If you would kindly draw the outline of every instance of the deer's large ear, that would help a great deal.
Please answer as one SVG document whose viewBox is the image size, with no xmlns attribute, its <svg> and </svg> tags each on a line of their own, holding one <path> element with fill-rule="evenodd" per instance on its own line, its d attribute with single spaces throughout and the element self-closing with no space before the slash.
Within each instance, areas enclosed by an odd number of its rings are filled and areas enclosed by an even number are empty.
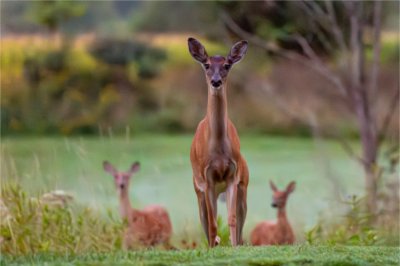
<svg viewBox="0 0 400 266">
<path fill-rule="evenodd" d="M 137 173 L 135 172 L 139 171 L 140 167 L 140 163 L 138 162 L 136 162 L 132 164 L 128 172 L 130 174 Z"/>
<path fill-rule="evenodd" d="M 233 64 L 238 62 L 243 58 L 247 51 L 248 43 L 247 41 L 243 40 L 238 42 L 233 45 L 227 58 L 227 60 L 229 64 Z"/>
<path fill-rule="evenodd" d="M 107 161 L 104 161 L 103 164 L 103 169 L 110 174 L 113 175 L 117 173 L 116 169 L 114 168 L 112 164 Z"/>
<path fill-rule="evenodd" d="M 203 45 L 197 40 L 191 37 L 189 38 L 188 39 L 188 43 L 189 51 L 193 58 L 199 62 L 204 64 L 205 63 L 207 62 L 208 56 L 206 51 Z"/>
<path fill-rule="evenodd" d="M 290 182 L 286 188 L 286 192 L 289 193 L 293 192 L 295 189 L 296 184 L 293 180 L 292 182 Z"/>
<path fill-rule="evenodd" d="M 278 191 L 277 187 L 275 185 L 272 181 L 269 181 L 271 189 L 275 192 Z"/>
</svg>

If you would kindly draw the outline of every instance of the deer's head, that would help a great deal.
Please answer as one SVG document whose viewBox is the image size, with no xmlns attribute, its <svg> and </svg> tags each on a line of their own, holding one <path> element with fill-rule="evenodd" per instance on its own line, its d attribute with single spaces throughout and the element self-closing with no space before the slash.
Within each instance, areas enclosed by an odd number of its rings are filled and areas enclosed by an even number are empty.
<svg viewBox="0 0 400 266">
<path fill-rule="evenodd" d="M 277 189 L 276 185 L 271 181 L 270 182 L 270 186 L 273 192 L 273 195 L 272 202 L 271 206 L 275 208 L 283 208 L 286 206 L 286 202 L 289 195 L 289 194 L 293 192 L 295 188 L 295 182 L 293 181 L 288 184 L 285 190 L 281 191 Z"/>
<path fill-rule="evenodd" d="M 241 60 L 244 56 L 247 50 L 248 45 L 247 41 L 240 41 L 233 45 L 227 57 L 219 56 L 220 55 L 212 56 L 208 56 L 206 50 L 202 44 L 197 40 L 193 38 L 189 38 L 188 41 L 189 51 L 193 58 L 197 61 L 202 65 L 205 72 L 208 85 L 212 89 L 214 93 L 220 91 L 222 87 L 226 84 L 227 77 L 230 70 L 233 65 Z"/>
<path fill-rule="evenodd" d="M 105 171 L 113 176 L 116 188 L 120 193 L 127 190 L 129 186 L 129 182 L 132 175 L 140 169 L 140 165 L 138 161 L 132 164 L 129 170 L 125 172 L 121 172 L 117 171 L 113 165 L 107 161 L 103 161 L 103 167 Z"/>
</svg>

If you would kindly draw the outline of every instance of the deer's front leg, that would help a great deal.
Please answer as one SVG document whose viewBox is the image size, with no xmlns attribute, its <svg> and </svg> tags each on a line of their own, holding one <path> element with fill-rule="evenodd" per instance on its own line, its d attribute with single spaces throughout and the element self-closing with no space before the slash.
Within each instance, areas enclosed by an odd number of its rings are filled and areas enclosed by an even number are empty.
<svg viewBox="0 0 400 266">
<path fill-rule="evenodd" d="M 207 211 L 206 198 L 205 193 L 200 191 L 196 190 L 196 193 L 198 201 L 199 214 L 202 226 L 207 238 L 208 242 L 210 242 L 209 236 L 208 223 L 208 215 Z"/>
<path fill-rule="evenodd" d="M 209 183 L 207 186 L 205 195 L 205 199 L 207 208 L 208 228 L 208 237 L 209 247 L 213 247 L 219 244 L 219 239 L 217 235 L 217 219 L 216 221 L 217 213 L 217 199 L 215 191 L 215 189 L 212 183 Z"/>
<path fill-rule="evenodd" d="M 242 234 L 245 221 L 247 212 L 247 186 L 243 183 L 239 183 L 237 186 L 237 212 L 236 210 L 237 218 L 237 229 L 236 227 L 237 244 L 242 245 L 243 243 Z"/>
<path fill-rule="evenodd" d="M 231 182 L 228 186 L 226 191 L 227 197 L 228 220 L 228 224 L 230 229 L 230 237 L 232 246 L 236 246 L 237 244 L 237 186 L 235 182 Z"/>
</svg>

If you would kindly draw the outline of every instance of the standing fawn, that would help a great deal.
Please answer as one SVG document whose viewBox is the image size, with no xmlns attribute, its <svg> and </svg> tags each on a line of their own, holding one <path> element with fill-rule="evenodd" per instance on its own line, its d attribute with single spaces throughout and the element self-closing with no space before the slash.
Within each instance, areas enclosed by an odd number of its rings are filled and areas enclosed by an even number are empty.
<svg viewBox="0 0 400 266">
<path fill-rule="evenodd" d="M 149 206 L 141 210 L 132 208 L 131 205 L 128 192 L 130 179 L 132 175 L 139 170 L 140 166 L 138 162 L 133 163 L 130 169 L 126 172 L 119 172 L 106 160 L 103 164 L 103 169 L 114 177 L 115 185 L 119 195 L 120 207 L 120 214 L 123 220 L 127 221 L 127 227 L 123 235 L 123 247 L 126 249 L 143 246 L 146 247 L 162 244 L 167 248 L 171 248 L 169 242 L 172 232 L 172 225 L 167 211 L 163 207 L 156 205 Z"/>
<path fill-rule="evenodd" d="M 189 37 L 188 41 L 189 51 L 193 58 L 201 64 L 204 70 L 208 87 L 208 100 L 206 116 L 198 125 L 191 147 L 190 157 L 192 166 L 194 187 L 198 200 L 200 219 L 208 241 L 209 247 L 213 247 L 219 243 L 220 239 L 217 235 L 217 199 L 219 194 L 226 191 L 226 200 L 228 212 L 228 222 L 230 229 L 230 238 L 232 246 L 242 245 L 242 231 L 246 216 L 247 208 L 246 197 L 249 175 L 247 165 L 240 152 L 239 137 L 233 124 L 228 117 L 227 108 L 227 76 L 232 66 L 243 58 L 247 50 L 247 41 L 241 41 L 235 44 L 226 58 L 222 56 L 208 56 L 204 46 L 197 40 Z"/>
<path fill-rule="evenodd" d="M 276 222 L 270 221 L 265 221 L 258 224 L 253 230 L 251 234 L 251 241 L 252 245 L 273 245 L 294 244 L 295 238 L 292 229 L 287 218 L 285 208 L 287 199 L 290 193 L 294 191 L 295 187 L 295 182 L 291 182 L 284 191 L 279 191 L 272 181 L 270 181 L 270 185 L 273 192 L 273 198 L 272 207 L 277 208 L 278 210 L 278 218 Z"/>
</svg>

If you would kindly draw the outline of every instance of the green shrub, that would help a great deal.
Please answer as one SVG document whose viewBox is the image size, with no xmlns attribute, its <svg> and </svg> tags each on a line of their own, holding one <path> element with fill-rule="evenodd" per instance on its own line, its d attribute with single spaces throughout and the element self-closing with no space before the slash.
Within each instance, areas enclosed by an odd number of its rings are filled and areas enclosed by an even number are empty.
<svg viewBox="0 0 400 266">
<path fill-rule="evenodd" d="M 366 197 L 358 197 L 354 195 L 341 202 L 348 207 L 347 212 L 341 217 L 335 221 L 330 220 L 323 218 L 310 230 L 306 232 L 306 239 L 309 244 L 326 243 L 332 244 L 367 245 L 376 245 L 378 244 L 399 246 L 400 221 L 398 219 L 400 212 L 399 205 L 400 197 L 399 193 L 400 183 L 398 177 L 398 161 L 399 157 L 398 144 L 388 149 L 381 163 L 381 166 L 376 166 L 377 178 L 380 182 L 378 188 L 377 209 L 376 213 L 372 213 L 367 209 Z"/>
<path fill-rule="evenodd" d="M 330 223 L 323 220 L 319 221 L 312 229 L 306 232 L 306 239 L 309 244 L 319 244 L 323 243 L 336 244 L 363 245 L 374 245 L 385 240 L 379 238 L 379 232 L 372 226 L 370 213 L 366 211 L 365 206 L 364 198 L 359 198 L 356 196 L 351 196 L 349 199 L 342 202 L 347 205 L 349 208 L 348 212 L 336 223 Z"/>
<path fill-rule="evenodd" d="M 166 55 L 165 51 L 151 47 L 143 43 L 135 41 L 118 39 L 109 38 L 107 39 L 98 39 L 89 47 L 89 51 L 94 57 L 103 62 L 112 65 L 126 66 L 132 61 L 138 63 L 139 75 L 143 79 L 155 77 L 158 73 L 159 69 L 158 64 L 166 59 Z"/>
<path fill-rule="evenodd" d="M 88 252 L 101 252 L 117 250 L 121 247 L 121 240 L 123 224 L 109 212 L 108 218 L 103 217 L 99 214 L 90 209 L 75 204 L 63 207 L 49 205 L 28 196 L 18 185 L 3 185 L 1 191 L 2 199 L 9 212 L 9 218 L 3 219 L 0 227 L 1 245 L 1 252 L 12 255 L 32 254 L 40 252 L 46 252 L 72 254 Z"/>
</svg>

